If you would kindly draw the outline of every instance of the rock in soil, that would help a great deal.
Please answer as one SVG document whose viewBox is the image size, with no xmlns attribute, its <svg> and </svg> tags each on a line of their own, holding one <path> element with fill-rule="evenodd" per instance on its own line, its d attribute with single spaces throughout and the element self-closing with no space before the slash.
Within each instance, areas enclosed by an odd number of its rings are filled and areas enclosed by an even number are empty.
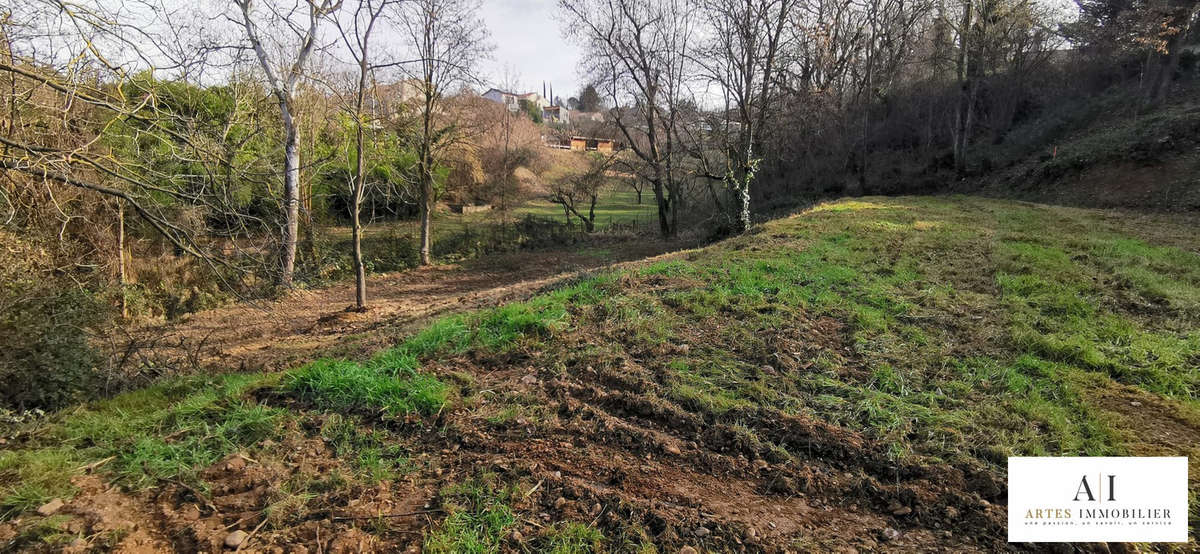
<svg viewBox="0 0 1200 554">
<path fill-rule="evenodd" d="M 37 509 L 37 514 L 44 516 L 49 516 L 54 514 L 62 508 L 65 502 L 58 498 L 54 498 Z"/>
<path fill-rule="evenodd" d="M 698 554 L 697 550 L 690 546 L 685 546 L 680 549 L 679 554 Z"/>
<path fill-rule="evenodd" d="M 246 467 L 246 459 L 239 455 L 235 454 L 225 460 L 224 470 L 229 471 L 240 471 Z"/>
<path fill-rule="evenodd" d="M 900 503 L 895 501 L 893 501 L 887 508 L 893 515 L 900 516 L 906 515 L 912 512 L 911 508 Z"/>
<path fill-rule="evenodd" d="M 225 546 L 229 548 L 236 548 L 242 544 L 246 539 L 248 535 L 245 531 L 237 530 L 230 533 L 225 537 L 224 542 Z"/>
</svg>

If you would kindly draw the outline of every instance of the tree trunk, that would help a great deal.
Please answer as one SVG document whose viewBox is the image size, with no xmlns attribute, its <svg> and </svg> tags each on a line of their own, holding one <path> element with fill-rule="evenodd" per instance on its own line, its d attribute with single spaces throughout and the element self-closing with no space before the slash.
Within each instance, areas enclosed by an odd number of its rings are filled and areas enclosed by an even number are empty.
<svg viewBox="0 0 1200 554">
<path fill-rule="evenodd" d="M 670 185 L 670 196 L 668 204 L 671 217 L 671 222 L 669 232 L 666 238 L 676 238 L 679 226 L 679 214 L 683 207 L 683 199 L 679 184 Z"/>
<path fill-rule="evenodd" d="M 358 119 L 356 131 L 356 142 L 357 158 L 352 210 L 352 232 L 353 254 L 356 277 L 356 306 L 359 311 L 365 310 L 367 306 L 365 266 L 363 260 L 361 242 L 362 228 L 360 218 L 361 205 L 365 184 L 364 165 L 365 143 L 362 117 L 363 117 L 365 66 L 363 72 L 364 79 L 360 79 L 357 103 Z"/>
<path fill-rule="evenodd" d="M 597 196 L 593 194 L 590 198 L 589 210 L 587 219 L 585 220 L 587 233 L 592 233 L 595 229 L 595 208 L 597 201 Z"/>
<path fill-rule="evenodd" d="M 361 311 L 367 308 L 365 267 L 362 254 L 361 239 L 362 234 L 358 210 L 356 208 L 353 218 L 353 227 L 352 231 L 354 263 L 356 274 L 356 307 Z"/>
<path fill-rule="evenodd" d="M 433 130 L 434 104 L 436 92 L 433 88 L 433 81 L 432 70 L 426 67 L 424 83 L 424 109 L 422 115 L 422 142 L 419 162 L 421 191 L 420 206 L 420 265 L 425 266 L 431 265 L 432 213 L 434 197 L 433 182 Z"/>
<path fill-rule="evenodd" d="M 970 25 L 972 17 L 972 0 L 964 0 L 963 17 L 959 30 L 960 37 L 959 44 L 959 52 L 956 71 L 959 88 L 959 100 L 956 112 L 956 124 L 953 149 L 955 169 L 956 174 L 960 176 L 965 173 L 966 165 L 966 150 L 968 142 L 969 121 L 971 106 L 971 85 L 968 66 L 970 62 L 968 58 Z"/>
<path fill-rule="evenodd" d="M 296 254 L 298 228 L 299 188 L 300 166 L 299 135 L 289 107 L 286 102 L 280 102 L 286 136 L 285 151 L 284 197 L 284 210 L 285 220 L 282 232 L 281 249 L 281 270 L 279 278 L 279 286 L 291 287 L 293 282 Z"/>
<path fill-rule="evenodd" d="M 668 202 L 664 195 L 663 187 L 660 180 L 653 181 L 653 189 L 657 203 L 657 210 L 660 227 L 660 233 L 663 238 L 669 238 L 671 232 L 669 218 L 669 207 Z"/>
<path fill-rule="evenodd" d="M 127 298 L 127 273 L 125 251 L 125 221 L 124 200 L 118 200 L 117 229 L 118 280 L 120 291 L 121 316 L 126 319 L 129 318 Z"/>
<path fill-rule="evenodd" d="M 1152 105 L 1157 105 L 1165 99 L 1178 66 L 1183 47 L 1190 32 L 1197 8 L 1195 7 L 1182 16 L 1184 20 L 1180 23 L 1180 31 L 1172 36 L 1167 45 L 1167 52 L 1157 55 L 1158 63 L 1148 90 L 1147 100 Z"/>
<path fill-rule="evenodd" d="M 420 265 L 425 266 L 431 265 L 431 217 L 433 198 L 432 170 L 422 170 L 420 208 Z"/>
<path fill-rule="evenodd" d="M 750 184 L 748 176 L 739 188 L 740 202 L 741 207 L 739 215 L 739 231 L 744 233 L 749 230 L 751 226 L 751 199 L 749 186 Z"/>
</svg>

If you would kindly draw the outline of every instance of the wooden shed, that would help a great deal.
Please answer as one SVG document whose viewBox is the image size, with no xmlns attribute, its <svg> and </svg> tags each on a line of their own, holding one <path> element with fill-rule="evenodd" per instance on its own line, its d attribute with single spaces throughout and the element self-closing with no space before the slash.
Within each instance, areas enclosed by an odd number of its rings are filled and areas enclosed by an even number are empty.
<svg viewBox="0 0 1200 554">
<path fill-rule="evenodd" d="M 620 149 L 619 145 L 614 139 L 576 136 L 571 137 L 570 149 L 580 151 L 595 151 L 611 153 Z"/>
</svg>

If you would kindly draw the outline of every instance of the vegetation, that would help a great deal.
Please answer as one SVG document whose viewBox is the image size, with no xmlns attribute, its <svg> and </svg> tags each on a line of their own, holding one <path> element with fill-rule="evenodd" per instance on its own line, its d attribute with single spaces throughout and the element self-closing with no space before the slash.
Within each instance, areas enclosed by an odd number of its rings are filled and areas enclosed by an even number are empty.
<svg viewBox="0 0 1200 554">
<path fill-rule="evenodd" d="M 74 486 L 65 478 L 89 463 L 105 461 L 105 469 L 116 482 L 134 489 L 141 489 L 179 478 L 203 486 L 196 479 L 198 472 L 227 454 L 249 447 L 277 434 L 286 416 L 283 410 L 263 405 L 252 398 L 254 392 L 278 380 L 278 376 L 248 375 L 231 375 L 223 377 L 179 378 L 63 413 L 51 426 L 36 428 L 37 441 L 24 450 L 10 450 L 0 453 L 0 503 L 7 517 L 35 508 L 54 497 L 70 497 Z"/>
<path fill-rule="evenodd" d="M 0 10 L 0 379 L 0 550 L 275 549 L 315 543 L 316 551 L 545 552 L 995 550 L 1006 548 L 1004 475 L 1010 455 L 1187 455 L 1193 522 L 1200 511 L 1200 253 L 1195 240 L 1200 132 L 1194 2 L 1080 0 L 1077 13 L 1025 0 L 850 2 L 812 0 L 558 0 L 558 20 L 579 48 L 585 85 L 550 122 L 533 94 L 512 105 L 477 94 L 479 63 L 493 51 L 480 0 L 234 0 L 211 14 L 192 4 L 141 6 L 137 0 L 29 0 Z M 297 302 L 299 316 L 269 329 L 187 315 L 238 300 Z M 449 272 L 464 281 L 415 300 L 401 313 L 367 293 L 371 275 L 410 269 L 381 283 L 389 293 L 423 290 Z M 713 243 L 622 268 L 541 280 L 579 261 L 681 249 L 702 239 Z M 210 336 L 244 333 L 266 347 L 203 353 Z M 1153 209 L 1164 213 L 1108 212 L 968 196 L 962 192 L 1071 205 Z M 551 252 L 503 257 L 495 266 L 421 267 L 543 247 Z M 308 291 L 355 278 L 351 307 L 336 289 Z M 306 350 L 272 356 L 285 336 Z"/>
<path fill-rule="evenodd" d="M 948 459 L 971 454 L 1000 463 L 1009 455 L 1099 455 L 1120 452 L 1120 442 L 1095 406 L 1085 401 L 1091 389 L 1127 383 L 1195 405 L 1196 388 L 1185 366 L 1198 338 L 1186 322 L 1195 320 L 1186 284 L 1168 299 L 1121 276 L 1140 273 L 1156 251 L 1163 270 L 1194 284 L 1196 254 L 1169 247 L 1155 247 L 1096 225 L 1085 213 L 1071 214 L 1051 227 L 1047 208 L 968 201 L 880 199 L 819 206 L 806 217 L 789 219 L 769 229 L 776 239 L 749 252 L 733 247 L 702 263 L 653 265 L 644 272 L 704 282 L 703 288 L 668 293 L 659 301 L 684 313 L 683 322 L 709 322 L 735 317 L 726 341 L 746 340 L 747 346 L 723 345 L 674 363 L 677 399 L 710 411 L 727 412 L 740 405 L 767 404 L 864 429 L 891 443 L 896 454 L 919 453 Z M 779 382 L 738 360 L 737 350 L 772 350 L 755 337 L 770 329 L 786 327 L 799 314 L 828 314 L 847 322 L 851 348 L 863 368 L 854 373 L 817 355 L 816 368 Z M 1140 302 L 1162 302 L 1162 312 L 1150 321 L 1128 311 L 1129 288 Z M 1013 413 L 1021 415 L 1021 426 L 1008 424 Z M 793 251 L 797 239 L 806 247 Z"/>
<path fill-rule="evenodd" d="M 94 463 L 115 481 L 133 489 L 176 480 L 204 492 L 200 471 L 233 451 L 267 459 L 282 453 L 260 443 L 296 421 L 326 413 L 315 432 L 369 484 L 420 471 L 415 445 L 386 427 L 363 431 L 367 417 L 396 422 L 472 412 L 498 430 L 517 423 L 552 430 L 556 415 L 529 410 L 540 401 L 507 394 L 495 408 L 479 411 L 476 378 L 451 371 L 450 360 L 492 359 L 499 369 L 522 358 L 566 379 L 580 378 L 583 366 L 605 374 L 628 355 L 642 367 L 624 378 L 646 380 L 649 397 L 728 429 L 778 461 L 802 455 L 765 422 L 770 417 L 808 418 L 864 435 L 898 466 L 946 464 L 1000 473 L 1009 455 L 1123 455 L 1158 451 L 1154 443 L 1138 434 L 1138 414 L 1128 399 L 1154 404 L 1194 430 L 1200 423 L 1195 353 L 1200 351 L 1200 255 L 1191 243 L 1165 240 L 1174 224 L 1162 219 L 1133 222 L 1101 212 L 959 197 L 858 199 L 824 204 L 711 247 L 631 269 L 586 277 L 525 302 L 440 320 L 400 344 L 362 362 L 323 360 L 281 375 L 180 378 L 56 415 L 49 423 L 29 430 L 20 447 L 0 454 L 4 511 L 10 516 L 72 491 L 62 476 Z M 427 551 L 486 552 L 499 549 L 529 510 L 530 482 L 495 473 L 448 483 L 439 495 L 446 514 L 423 540 Z M 566 519 L 530 538 L 546 551 L 581 552 L 641 543 L 636 528 L 597 528 Z M 452 415 L 456 428 L 477 423 Z M 441 367 L 435 375 L 420 368 L 431 362 Z"/>
<path fill-rule="evenodd" d="M 480 478 L 449 487 L 441 494 L 448 502 L 449 514 L 439 527 L 430 534 L 425 543 L 425 550 L 432 553 L 484 553 L 497 551 L 506 534 L 517 521 L 507 502 L 517 491 L 498 482 L 496 475 L 485 475 Z"/>
<path fill-rule="evenodd" d="M 21 4 L 0 21 L 5 134 L 0 169 L 11 183 L 0 198 L 5 248 L 38 253 L 30 279 L 52 289 L 38 298 L 90 298 L 82 309 L 54 325 L 84 328 L 88 344 L 44 344 L 47 353 L 21 352 L 6 370 L 34 376 L 50 357 L 61 362 L 65 373 L 38 394 L 3 399 L 13 409 L 61 406 L 85 389 L 88 374 L 112 381 L 125 369 L 104 366 L 128 320 L 171 319 L 237 299 L 264 298 L 354 275 L 357 311 L 368 311 L 367 275 L 510 249 L 576 242 L 583 233 L 610 227 L 644 241 L 653 218 L 662 237 L 698 235 L 717 239 L 747 229 L 763 215 L 831 195 L 968 189 L 1082 204 L 1108 195 L 1080 192 L 1090 184 L 1047 195 L 1051 183 L 1126 161 L 1186 165 L 1195 134 L 1187 38 L 1191 15 L 1179 5 L 1083 3 L 1076 19 L 1033 4 L 1004 0 L 845 6 L 823 21 L 829 5 L 788 0 L 624 0 L 608 5 L 561 1 L 562 22 L 587 53 L 580 69 L 588 78 L 574 105 L 600 116 L 548 128 L 538 107 L 526 101 L 516 113 L 473 92 L 477 62 L 490 50 L 475 0 L 315 2 L 300 11 L 278 2 L 231 2 L 215 28 L 182 24 L 203 14 L 183 4 L 159 14 L 91 0 L 69 11 L 51 0 Z M 623 151 L 582 167 L 548 145 L 579 133 L 616 139 Z M 1143 185 L 1154 194 L 1126 193 L 1108 204 L 1194 205 L 1187 179 Z M 441 211 L 491 205 L 478 233 L 435 229 Z M 30 313 L 40 309 L 21 293 L 3 301 Z M 533 212 L 565 225 L 511 221 Z M 371 241 L 369 223 L 392 235 Z M 145 29 L 134 45 L 124 34 L 127 29 Z M 1068 37 L 1081 47 L 1066 53 L 1059 48 Z M 626 185 L 638 193 L 636 205 L 623 198 Z M 814 44 L 814 29 L 837 39 Z M 314 56 L 354 63 L 312 64 Z M 178 53 L 181 44 L 206 45 Z"/>
</svg>

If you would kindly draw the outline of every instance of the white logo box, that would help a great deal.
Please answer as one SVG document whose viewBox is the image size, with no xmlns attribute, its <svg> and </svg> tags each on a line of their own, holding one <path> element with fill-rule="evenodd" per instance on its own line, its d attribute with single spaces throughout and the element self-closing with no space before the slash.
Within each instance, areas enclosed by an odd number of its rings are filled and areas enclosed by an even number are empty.
<svg viewBox="0 0 1200 554">
<path fill-rule="evenodd" d="M 1008 462 L 1008 542 L 1186 542 L 1188 538 L 1188 462 L 1186 457 L 1009 457 Z"/>
</svg>

